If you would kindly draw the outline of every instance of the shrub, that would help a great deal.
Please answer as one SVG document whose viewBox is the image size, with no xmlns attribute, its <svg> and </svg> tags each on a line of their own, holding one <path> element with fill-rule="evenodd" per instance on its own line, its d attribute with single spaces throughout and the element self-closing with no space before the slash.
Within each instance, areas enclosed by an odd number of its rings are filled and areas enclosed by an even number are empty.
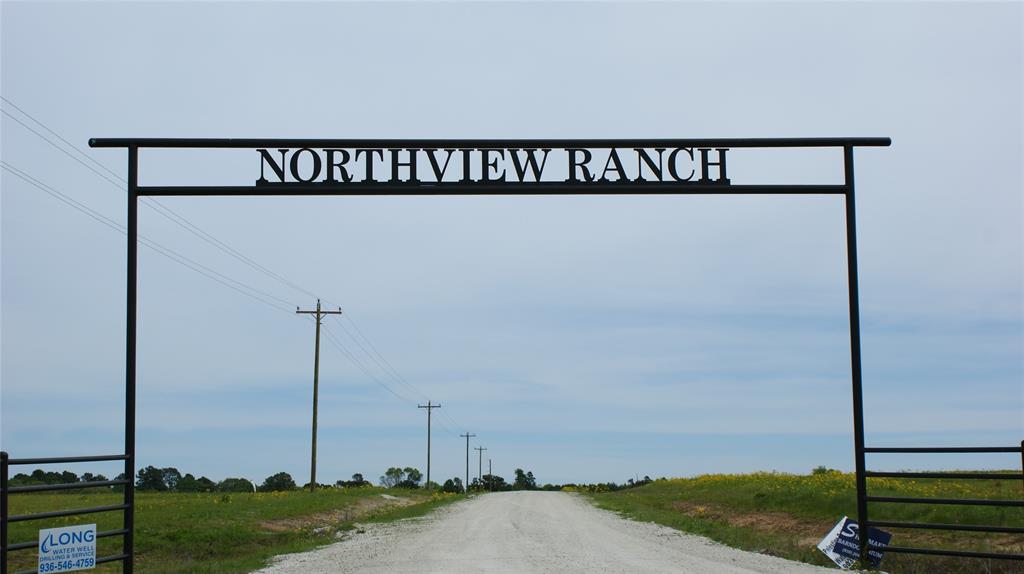
<svg viewBox="0 0 1024 574">
<path fill-rule="evenodd" d="M 258 490 L 265 492 L 282 491 L 292 490 L 296 488 L 296 484 L 292 477 L 287 472 L 280 472 L 266 478 Z"/>
</svg>

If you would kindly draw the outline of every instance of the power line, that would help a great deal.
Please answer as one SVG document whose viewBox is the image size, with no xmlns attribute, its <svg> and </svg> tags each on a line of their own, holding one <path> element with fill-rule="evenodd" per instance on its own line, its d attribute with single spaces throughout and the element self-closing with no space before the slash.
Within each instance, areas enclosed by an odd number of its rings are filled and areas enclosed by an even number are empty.
<svg viewBox="0 0 1024 574">
<path fill-rule="evenodd" d="M 333 346 L 354 364 L 368 377 L 374 382 L 386 390 L 398 399 L 410 404 L 416 404 L 415 401 L 408 398 L 398 393 L 388 385 L 382 381 L 368 369 L 365 366 L 358 358 L 345 348 L 343 344 L 337 339 L 336 335 L 332 332 L 326 323 L 323 327 L 328 340 Z"/>
<path fill-rule="evenodd" d="M 401 394 L 374 374 L 372 370 L 367 368 L 365 364 L 351 351 L 345 348 L 342 342 L 338 339 L 337 335 L 330 330 L 329 326 L 325 323 L 323 327 L 329 341 L 347 358 L 354 364 L 369 378 L 397 398 L 403 401 L 415 405 L 415 401 Z M 442 421 L 437 421 L 445 431 L 452 433 L 456 433 Z"/>
<path fill-rule="evenodd" d="M 70 147 L 77 149 L 77 146 L 69 141 L 24 110 L 5 97 L 0 94 L 0 100 L 17 110 L 47 131 Z M 82 155 L 115 177 L 127 183 L 123 178 L 103 164 L 99 162 L 87 154 Z"/>
<path fill-rule="evenodd" d="M 138 242 L 158 253 L 210 279 L 268 306 L 289 313 L 293 311 L 245 290 L 272 296 L 209 268 L 141 235 L 137 235 Z M 22 180 L 94 220 L 126 236 L 128 232 L 123 225 L 52 187 L 42 182 L 20 169 L 0 159 L 0 167 Z M 398 393 L 377 377 L 356 357 L 344 348 L 327 326 L 323 325 L 328 341 L 371 379 L 399 399 L 412 404 L 416 403 Z M 311 466 L 311 485 L 315 485 L 315 437 Z M 452 432 L 447 426 L 441 423 L 443 427 Z"/>
<path fill-rule="evenodd" d="M 284 300 L 264 292 L 216 271 L 146 237 L 138 234 L 139 243 L 172 260 L 225 286 L 276 309 L 291 313 L 291 310 L 267 299 L 274 299 L 289 304 Z M 128 231 L 123 225 L 37 179 L 5 161 L 0 160 L 0 165 L 10 173 L 98 222 L 113 229 L 126 236 Z"/>
<path fill-rule="evenodd" d="M 317 297 L 314 293 L 298 285 L 260 264 L 201 228 L 154 198 L 141 197 L 142 202 L 173 223 L 232 257 L 282 283 L 306 295 Z M 56 149 L 120 190 L 127 184 L 127 180 L 92 157 L 50 128 L 44 123 L 22 109 L 5 97 L 0 96 L 2 100 L 63 142 L 81 156 L 112 175 L 118 182 L 97 170 L 69 151 L 5 110 L 0 108 L 2 113 Z"/>
<path fill-rule="evenodd" d="M 443 428 L 442 429 L 451 434 L 457 436 L 457 430 L 454 430 L 443 422 L 442 420 L 438 420 L 437 423 L 439 425 Z"/>
<path fill-rule="evenodd" d="M 48 143 L 53 147 L 106 181 L 119 189 L 122 189 L 122 184 L 114 180 L 90 166 L 80 159 L 52 141 L 27 124 L 0 107 L 0 112 L 9 118 L 16 122 L 35 135 Z M 123 183 L 125 181 L 119 176 L 115 176 L 122 180 Z"/>
<path fill-rule="evenodd" d="M 362 338 L 376 355 L 388 368 L 387 370 L 399 381 L 415 390 L 425 398 L 428 396 L 417 390 L 405 379 L 398 372 L 393 366 L 379 351 L 367 337 L 355 322 L 351 316 L 347 315 L 344 318 L 348 320 L 352 325 L 357 334 Z"/>
<path fill-rule="evenodd" d="M 344 324 L 340 320 L 335 322 L 344 332 L 377 366 L 382 371 L 387 375 L 395 379 L 399 382 L 403 382 L 415 392 L 425 398 L 427 398 L 427 396 L 407 382 L 397 377 L 385 367 L 381 360 L 379 359 L 364 346 L 360 340 L 354 336 Z"/>
<path fill-rule="evenodd" d="M 127 180 L 68 140 L 37 118 L 0 94 L 0 100 L 16 110 L 78 154 L 77 156 L 10 113 L 0 108 L 2 113 L 59 151 L 120 190 Z M 262 265 L 193 223 L 154 198 L 141 197 L 142 202 L 170 221 L 214 247 L 260 272 L 305 295 L 316 297 L 314 293 Z M 140 242 L 185 266 L 263 303 L 284 311 L 288 310 L 263 298 L 268 298 L 291 306 L 291 302 L 238 281 L 139 235 Z M 339 322 L 339 326 L 376 365 L 386 375 L 422 397 L 428 396 L 407 381 L 373 344 L 350 315 L 345 315 L 365 345 Z M 121 233 L 126 233 L 123 226 L 52 188 L 52 193 L 40 186 L 50 187 L 37 181 L 33 182 L 25 178 L 29 175 L 23 173 L 20 177 L 102 223 L 111 224 Z M 348 351 L 343 351 L 369 376 L 371 372 Z M 374 380 L 389 390 L 393 394 L 407 401 L 392 389 L 374 376 Z M 455 427 L 460 425 L 445 411 L 444 415 Z M 81 159 L 87 160 L 110 175 L 114 180 Z M 447 431 L 455 433 L 443 421 L 438 422 Z M 5 164 L 8 169 L 17 169 Z M 338 347 L 341 341 L 334 341 Z"/>
<path fill-rule="evenodd" d="M 385 374 L 414 392 L 424 398 L 428 398 L 428 396 L 401 376 L 365 335 L 361 331 L 352 319 L 346 313 L 342 318 L 348 318 L 353 327 L 366 343 L 365 346 L 339 319 L 336 323 L 345 333 Z M 457 434 L 457 431 L 450 427 L 443 421 L 439 419 L 438 423 L 444 430 L 452 434 Z M 446 411 L 443 411 L 444 416 L 458 429 L 459 425 Z M 371 353 L 367 346 L 375 352 Z"/>
<path fill-rule="evenodd" d="M 415 401 L 399 393 L 389 385 L 376 376 L 356 355 L 349 351 L 325 323 L 323 327 L 328 340 L 338 351 L 350 361 L 365 375 L 376 384 L 380 386 L 395 397 L 404 402 L 411 404 L 416 404 Z M 442 420 L 437 422 L 446 431 L 453 434 L 458 432 L 447 426 Z"/>
<path fill-rule="evenodd" d="M 314 293 L 294 283 L 255 261 L 194 224 L 155 199 L 143 198 L 152 208 L 194 235 L 249 266 L 295 290 L 311 297 L 317 297 Z"/>
<path fill-rule="evenodd" d="M 445 411 L 444 415 L 456 428 L 460 428 L 460 425 L 449 415 Z M 448 428 L 447 427 L 442 421 L 441 423 L 442 427 Z M 449 429 L 447 429 L 451 432 L 458 432 L 453 430 Z"/>
<path fill-rule="evenodd" d="M 349 314 L 342 315 L 342 319 L 348 319 L 356 333 L 365 341 L 365 345 L 345 327 L 341 320 L 336 323 L 354 343 L 387 375 L 423 398 L 428 398 L 428 396 L 401 376 L 391 363 L 386 359 L 366 336 L 354 321 Z M 443 421 L 439 419 L 438 424 L 446 431 L 456 435 L 458 431 L 450 427 Z M 455 428 L 461 427 L 446 410 L 441 412 Z"/>
<path fill-rule="evenodd" d="M 209 268 L 142 235 L 137 236 L 139 243 L 189 269 L 272 308 L 291 314 L 292 310 L 256 295 L 263 292 Z M 106 216 L 4 161 L 0 159 L 0 167 L 24 181 L 92 219 L 126 236 L 127 232 L 122 224 Z M 328 339 L 336 348 L 369 378 L 400 400 L 415 405 L 415 401 L 401 395 L 373 374 L 357 357 L 347 350 L 325 324 L 324 329 Z M 447 426 L 441 423 L 446 430 L 451 431 Z"/>
<path fill-rule="evenodd" d="M 142 202 L 170 221 L 223 252 L 268 276 L 295 290 L 311 297 L 318 298 L 315 293 L 293 282 L 254 260 L 196 225 L 186 218 L 154 198 L 141 197 Z M 127 180 L 97 160 L 51 128 L 46 124 L 1 94 L 0 99 L 62 142 L 81 157 L 95 165 L 126 185 Z M 371 353 L 350 333 L 346 332 L 360 347 L 384 372 L 424 398 L 428 397 L 405 380 L 376 348 L 352 319 L 346 316 L 363 339 L 375 353 Z M 53 147 L 120 190 L 122 186 L 83 161 L 69 151 L 5 110 L 0 109 L 4 114 Z M 290 305 L 289 301 L 267 294 L 272 298 Z M 447 418 L 452 419 L 446 412 Z"/>
<path fill-rule="evenodd" d="M 140 234 L 137 236 L 139 242 L 160 254 L 202 275 L 270 307 L 286 312 L 291 313 L 291 310 L 266 299 L 271 299 L 290 305 L 289 301 L 250 286 L 214 270 L 154 241 Z M 2 167 L 21 179 L 98 222 L 114 229 L 123 235 L 128 235 L 123 225 L 33 177 L 22 170 L 2 161 Z M 383 387 L 396 397 L 406 402 L 416 402 L 399 394 L 374 375 L 361 361 L 343 347 L 331 332 L 328 336 L 339 350 L 372 380 Z M 346 329 L 346 333 L 358 344 L 359 342 Z M 377 362 L 378 366 L 386 373 L 389 372 Z M 449 428 L 441 422 L 442 427 L 451 432 Z M 360 346 L 368 355 L 365 347 Z"/>
</svg>

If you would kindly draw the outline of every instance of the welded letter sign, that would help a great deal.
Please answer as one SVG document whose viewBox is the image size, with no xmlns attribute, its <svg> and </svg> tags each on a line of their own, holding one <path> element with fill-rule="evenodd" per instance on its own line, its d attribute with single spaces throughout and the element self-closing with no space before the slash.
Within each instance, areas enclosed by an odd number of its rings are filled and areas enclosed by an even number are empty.
<svg viewBox="0 0 1024 574">
<path fill-rule="evenodd" d="M 43 574 L 47 573 L 68 572 L 95 568 L 96 562 L 96 524 L 87 524 L 60 528 L 42 529 L 39 532 L 38 559 L 38 573 Z"/>
<path fill-rule="evenodd" d="M 291 184 L 321 184 L 340 186 L 347 184 L 430 185 L 455 184 L 465 186 L 528 185 L 541 183 L 611 185 L 619 186 L 664 183 L 723 186 L 731 184 L 727 174 L 727 148 L 692 147 L 622 148 L 591 149 L 538 147 L 534 148 L 501 147 L 489 148 L 384 148 L 303 148 L 257 148 L 259 167 L 258 185 Z"/>
</svg>

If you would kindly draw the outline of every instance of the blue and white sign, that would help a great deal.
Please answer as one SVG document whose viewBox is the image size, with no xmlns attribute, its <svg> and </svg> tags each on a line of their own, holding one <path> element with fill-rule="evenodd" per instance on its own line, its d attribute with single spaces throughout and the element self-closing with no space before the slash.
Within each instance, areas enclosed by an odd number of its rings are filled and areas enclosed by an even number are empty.
<svg viewBox="0 0 1024 574">
<path fill-rule="evenodd" d="M 846 569 L 851 568 L 859 557 L 859 523 L 844 516 L 833 528 L 819 544 L 818 548 L 841 568 Z M 868 535 L 868 565 L 876 569 L 880 564 L 883 556 L 883 549 L 888 546 L 892 538 L 892 534 L 875 528 L 870 528 Z"/>
<path fill-rule="evenodd" d="M 88 524 L 59 528 L 43 529 L 39 531 L 38 573 L 44 574 L 75 571 L 96 568 L 96 524 Z"/>
</svg>

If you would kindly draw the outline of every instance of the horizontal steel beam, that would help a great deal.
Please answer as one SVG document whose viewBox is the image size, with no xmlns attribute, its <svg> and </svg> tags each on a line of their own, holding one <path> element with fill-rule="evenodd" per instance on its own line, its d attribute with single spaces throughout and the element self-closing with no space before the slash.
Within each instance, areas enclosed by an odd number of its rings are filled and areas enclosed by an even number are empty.
<svg viewBox="0 0 1024 574">
<path fill-rule="evenodd" d="M 119 555 L 114 555 L 102 557 L 96 559 L 96 563 L 99 564 L 129 559 L 132 557 L 128 554 L 121 554 Z"/>
<path fill-rule="evenodd" d="M 908 547 L 888 546 L 881 550 L 884 552 L 909 553 L 915 554 L 949 556 L 976 558 L 999 559 L 1012 560 L 1024 560 L 1024 554 L 997 553 L 973 551 L 945 550 L 940 549 Z"/>
<path fill-rule="evenodd" d="M 110 486 L 125 485 L 130 482 L 126 480 L 108 480 L 106 481 L 80 482 L 74 483 L 50 484 L 16 486 L 7 488 L 9 493 L 35 492 L 68 490 Z"/>
<path fill-rule="evenodd" d="M 982 499 L 958 499 L 936 498 L 891 497 L 881 496 L 867 496 L 865 499 L 869 502 L 894 503 L 909 503 L 959 505 L 994 506 L 1007 507 L 1024 507 L 1024 500 Z"/>
<path fill-rule="evenodd" d="M 23 550 L 21 549 L 34 548 L 38 543 L 38 541 L 30 541 L 26 542 L 13 544 L 7 546 L 7 551 Z M 120 529 L 116 530 L 111 530 L 98 532 L 96 535 L 97 538 L 101 538 L 120 535 L 123 535 L 129 532 L 127 529 Z"/>
<path fill-rule="evenodd" d="M 301 184 L 291 183 L 250 186 L 138 186 L 138 196 L 281 196 L 298 195 L 349 196 L 410 196 L 537 195 L 777 195 L 843 195 L 849 190 L 845 185 L 733 185 L 663 182 L 610 183 L 546 182 L 515 183 L 510 182 L 380 183 Z"/>
<path fill-rule="evenodd" d="M 867 447 L 863 450 L 867 453 L 1020 453 L 1024 451 L 1024 447 L 1020 446 L 1013 446 L 1009 447 Z"/>
<path fill-rule="evenodd" d="M 897 528 L 964 531 L 1020 534 L 1024 533 L 1024 527 L 1013 527 L 982 525 L 952 524 L 887 521 L 870 520 L 866 523 L 870 526 Z"/>
<path fill-rule="evenodd" d="M 982 473 L 960 472 L 889 472 L 867 471 L 864 476 L 871 478 L 938 478 L 961 479 L 979 479 L 1002 480 L 1024 480 L 1024 473 Z"/>
<path fill-rule="evenodd" d="M 18 515 L 13 515 L 8 517 L 8 522 L 17 522 L 67 516 L 113 511 L 126 510 L 131 506 L 124 504 L 120 505 L 114 505 L 55 511 L 32 514 Z"/>
<path fill-rule="evenodd" d="M 90 138 L 89 147 L 188 148 L 439 148 L 614 148 L 637 147 L 654 148 L 658 147 L 761 148 L 799 148 L 863 146 L 886 147 L 891 145 L 891 139 L 886 137 L 850 137 L 844 138 L 708 138 L 580 139 L 363 139 L 253 138 Z"/>
<path fill-rule="evenodd" d="M 87 462 L 110 461 L 124 460 L 128 457 L 122 454 L 120 455 L 109 455 L 89 456 L 67 457 L 31 458 L 20 458 L 16 459 L 12 458 L 8 460 L 8 465 L 36 465 L 53 464 L 76 463 Z"/>
</svg>

